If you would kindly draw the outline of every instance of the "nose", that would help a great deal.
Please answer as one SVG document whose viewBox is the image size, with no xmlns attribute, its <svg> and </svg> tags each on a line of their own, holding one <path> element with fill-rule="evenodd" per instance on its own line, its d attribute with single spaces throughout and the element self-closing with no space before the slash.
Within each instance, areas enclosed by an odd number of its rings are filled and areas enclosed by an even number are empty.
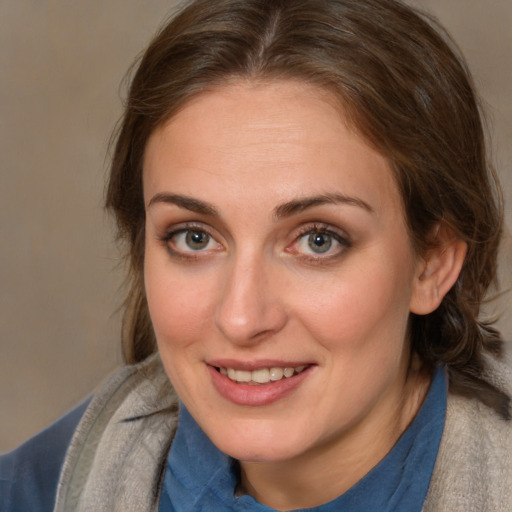
<svg viewBox="0 0 512 512">
<path fill-rule="evenodd" d="M 232 342 L 241 345 L 251 345 L 259 342 L 279 332 L 287 322 L 287 313 L 281 298 L 279 279 L 274 279 L 270 267 L 270 263 L 265 264 L 262 258 L 252 257 L 240 258 L 234 260 L 228 270 L 215 313 L 215 321 L 217 328 L 224 336 Z"/>
</svg>

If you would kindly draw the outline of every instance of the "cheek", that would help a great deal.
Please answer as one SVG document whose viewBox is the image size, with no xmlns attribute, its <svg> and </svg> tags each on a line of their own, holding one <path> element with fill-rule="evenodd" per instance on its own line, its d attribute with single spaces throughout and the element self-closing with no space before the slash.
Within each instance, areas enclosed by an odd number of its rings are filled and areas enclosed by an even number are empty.
<svg viewBox="0 0 512 512">
<path fill-rule="evenodd" d="M 202 364 L 207 336 L 206 332 L 208 319 L 211 318 L 211 296 L 204 281 L 199 287 L 197 282 L 191 282 L 183 271 L 173 268 L 168 261 L 149 251 L 146 254 L 144 275 L 147 300 L 150 314 L 157 341 L 158 350 L 167 374 L 180 397 L 189 403 L 193 403 L 196 396 L 201 396 L 202 391 L 198 377 L 204 369 Z"/>
<path fill-rule="evenodd" d="M 301 315 L 309 330 L 318 341 L 331 351 L 349 351 L 371 359 L 375 353 L 385 357 L 391 347 L 396 347 L 395 353 L 401 351 L 405 341 L 409 313 L 410 285 L 406 272 L 400 272 L 399 268 L 384 264 L 379 265 L 366 265 L 362 268 L 353 268 L 325 282 L 300 302 Z"/>
<path fill-rule="evenodd" d="M 210 284 L 208 280 L 192 280 L 187 277 L 187 273 L 173 268 L 166 259 L 161 257 L 153 251 L 148 250 L 146 254 L 144 272 L 146 295 L 150 314 L 160 350 L 171 351 L 176 348 L 186 346 L 194 340 L 199 338 L 207 318 L 211 316 L 211 294 L 209 290 Z"/>
</svg>

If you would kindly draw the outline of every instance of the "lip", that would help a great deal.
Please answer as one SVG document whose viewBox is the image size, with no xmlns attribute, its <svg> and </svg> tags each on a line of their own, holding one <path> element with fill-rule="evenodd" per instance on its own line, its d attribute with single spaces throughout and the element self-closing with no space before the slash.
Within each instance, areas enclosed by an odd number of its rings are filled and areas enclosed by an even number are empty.
<svg viewBox="0 0 512 512">
<path fill-rule="evenodd" d="M 256 361 L 243 361 L 232 359 L 215 359 L 215 360 L 206 361 L 209 366 L 218 367 L 231 368 L 239 370 L 252 371 L 264 368 L 278 367 L 285 368 L 285 367 L 294 368 L 301 366 L 310 366 L 314 364 L 310 361 L 293 361 L 295 362 L 272 359 L 260 359 Z"/>
<path fill-rule="evenodd" d="M 266 384 L 254 385 L 234 382 L 226 376 L 217 371 L 216 367 L 233 368 L 251 371 L 262 368 L 275 367 L 294 367 L 301 366 L 303 363 L 286 363 L 274 361 L 261 361 L 243 364 L 239 361 L 232 361 L 225 360 L 221 361 L 209 362 L 207 366 L 213 385 L 219 394 L 225 399 L 237 405 L 248 406 L 263 406 L 271 404 L 287 396 L 297 389 L 312 372 L 315 365 L 304 363 L 308 367 L 299 374 Z"/>
</svg>

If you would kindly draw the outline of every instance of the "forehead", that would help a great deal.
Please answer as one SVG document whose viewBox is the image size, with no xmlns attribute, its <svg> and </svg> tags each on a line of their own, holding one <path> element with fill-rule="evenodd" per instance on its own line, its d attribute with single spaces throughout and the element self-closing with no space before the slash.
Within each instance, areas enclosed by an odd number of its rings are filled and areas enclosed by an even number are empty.
<svg viewBox="0 0 512 512">
<path fill-rule="evenodd" d="M 331 94 L 319 88 L 294 81 L 280 81 L 267 83 L 240 82 L 219 87 L 195 97 L 176 115 L 156 130 L 148 141 L 144 162 L 144 190 L 147 203 L 148 194 L 170 188 L 172 192 L 207 195 L 218 189 L 213 186 L 222 181 L 225 194 L 217 199 L 244 196 L 249 199 L 256 194 L 272 195 L 276 201 L 290 200 L 289 196 L 319 194 L 335 191 L 344 194 L 364 194 L 378 208 L 383 199 L 400 202 L 388 161 L 365 141 L 348 123 L 338 102 Z"/>
</svg>

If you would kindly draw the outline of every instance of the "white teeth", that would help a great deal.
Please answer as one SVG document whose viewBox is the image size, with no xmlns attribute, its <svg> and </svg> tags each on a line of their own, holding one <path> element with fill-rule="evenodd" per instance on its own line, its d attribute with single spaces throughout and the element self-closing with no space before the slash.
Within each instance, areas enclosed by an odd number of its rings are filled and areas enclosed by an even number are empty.
<svg viewBox="0 0 512 512">
<path fill-rule="evenodd" d="M 292 368 L 285 368 L 283 372 L 285 377 L 288 378 L 294 375 L 294 369 Z"/>
<path fill-rule="evenodd" d="M 284 378 L 289 378 L 302 372 L 306 368 L 305 364 L 297 367 L 281 367 L 263 368 L 252 371 L 242 370 L 236 370 L 232 368 L 218 368 L 221 374 L 236 382 L 243 383 L 266 384 L 270 382 L 278 381 Z"/>
<path fill-rule="evenodd" d="M 251 371 L 237 370 L 235 372 L 235 380 L 239 382 L 250 382 L 252 379 L 252 373 Z"/>
<path fill-rule="evenodd" d="M 281 368 L 275 367 L 270 369 L 270 380 L 273 381 L 277 381 L 282 379 L 283 375 L 283 369 Z"/>
<path fill-rule="evenodd" d="M 270 370 L 268 369 L 260 369 L 252 372 L 252 380 L 257 383 L 266 383 L 270 381 Z"/>
</svg>

